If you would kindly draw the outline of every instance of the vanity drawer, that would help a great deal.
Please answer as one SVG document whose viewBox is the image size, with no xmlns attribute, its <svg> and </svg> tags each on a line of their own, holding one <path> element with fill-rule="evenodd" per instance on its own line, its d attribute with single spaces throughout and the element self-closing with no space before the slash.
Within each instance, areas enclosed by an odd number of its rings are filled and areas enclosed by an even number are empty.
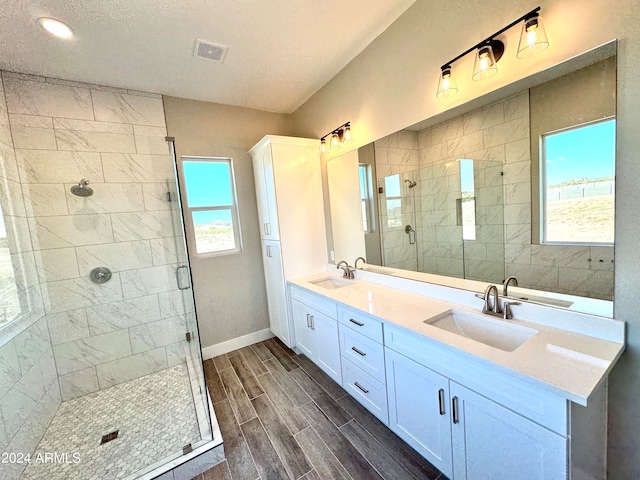
<svg viewBox="0 0 640 480">
<path fill-rule="evenodd" d="M 376 380 L 349 361 L 343 358 L 342 365 L 343 387 L 349 394 L 386 425 L 389 425 L 386 386 Z"/>
<path fill-rule="evenodd" d="M 335 320 L 337 311 L 336 308 L 337 304 L 333 301 L 325 297 L 309 291 L 303 288 L 294 285 L 290 285 L 290 297 L 322 313 Z"/>
<path fill-rule="evenodd" d="M 383 345 L 344 325 L 339 324 L 341 356 L 348 360 L 378 381 L 382 383 L 386 383 L 384 359 L 384 349 Z"/>
<path fill-rule="evenodd" d="M 383 325 L 381 321 L 373 318 L 357 310 L 348 308 L 349 307 L 338 306 L 338 320 L 341 324 L 345 325 L 374 340 L 379 343 L 383 343 Z"/>
</svg>

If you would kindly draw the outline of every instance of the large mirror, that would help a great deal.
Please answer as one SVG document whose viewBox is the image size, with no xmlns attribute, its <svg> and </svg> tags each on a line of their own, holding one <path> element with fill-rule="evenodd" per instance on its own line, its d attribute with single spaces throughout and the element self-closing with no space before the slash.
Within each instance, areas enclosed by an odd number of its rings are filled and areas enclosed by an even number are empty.
<svg viewBox="0 0 640 480">
<path fill-rule="evenodd" d="M 485 282 L 503 285 L 509 279 L 507 296 L 612 317 L 614 236 L 616 75 L 616 43 L 612 42 L 492 94 L 327 161 L 327 177 L 331 239 L 327 239 L 335 259 L 353 261 L 358 255 L 367 258 L 368 269 L 477 291 Z"/>
</svg>

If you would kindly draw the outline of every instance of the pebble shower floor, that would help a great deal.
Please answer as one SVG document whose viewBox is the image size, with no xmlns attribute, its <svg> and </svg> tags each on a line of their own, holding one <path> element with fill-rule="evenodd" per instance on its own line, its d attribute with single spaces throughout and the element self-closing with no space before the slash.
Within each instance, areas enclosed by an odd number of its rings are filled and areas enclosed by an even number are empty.
<svg viewBox="0 0 640 480">
<path fill-rule="evenodd" d="M 186 364 L 177 366 L 63 403 L 56 414 L 32 457 L 49 452 L 68 453 L 68 463 L 32 463 L 24 470 L 21 480 L 103 480 L 124 478 L 150 465 L 182 450 L 184 445 L 200 439 Z M 102 436 L 115 430 L 119 430 L 118 438 L 101 445 Z M 73 455 L 76 451 L 79 455 L 79 463 L 73 463 Z"/>
</svg>

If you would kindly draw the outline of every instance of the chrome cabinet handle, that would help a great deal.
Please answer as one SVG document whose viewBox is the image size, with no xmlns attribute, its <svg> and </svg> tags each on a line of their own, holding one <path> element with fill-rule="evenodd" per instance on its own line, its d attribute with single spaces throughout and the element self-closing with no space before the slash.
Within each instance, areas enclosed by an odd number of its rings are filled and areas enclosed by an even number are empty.
<svg viewBox="0 0 640 480">
<path fill-rule="evenodd" d="M 454 396 L 452 399 L 452 407 L 453 423 L 455 424 L 459 423 L 458 401 L 458 397 Z"/>
<path fill-rule="evenodd" d="M 266 247 L 266 253 L 267 257 L 271 257 L 270 252 L 270 247 L 268 244 Z"/>
<path fill-rule="evenodd" d="M 363 393 L 368 394 L 369 392 L 369 390 L 360 385 L 357 381 L 354 384 L 356 387 L 360 389 Z"/>
<path fill-rule="evenodd" d="M 445 400 L 444 396 L 445 392 L 444 389 L 440 389 L 438 393 L 439 401 L 439 414 L 441 415 L 445 415 Z"/>
<path fill-rule="evenodd" d="M 310 320 L 311 322 L 310 326 L 312 330 L 315 330 L 315 326 L 314 317 L 313 315 L 310 315 Z"/>
<path fill-rule="evenodd" d="M 264 233 L 265 235 L 269 235 L 269 232 L 268 223 L 264 223 L 263 225 Z"/>
<path fill-rule="evenodd" d="M 360 350 L 354 346 L 352 346 L 351 349 L 358 354 L 364 357 L 365 355 L 366 357 L 366 353 Z"/>
<path fill-rule="evenodd" d="M 352 318 L 349 319 L 349 321 L 354 324 L 355 324 L 360 327 L 364 326 L 364 323 L 359 322 L 355 320 Z"/>
<path fill-rule="evenodd" d="M 307 328 L 310 328 L 311 326 L 310 318 L 310 314 L 306 314 L 307 322 Z"/>
</svg>

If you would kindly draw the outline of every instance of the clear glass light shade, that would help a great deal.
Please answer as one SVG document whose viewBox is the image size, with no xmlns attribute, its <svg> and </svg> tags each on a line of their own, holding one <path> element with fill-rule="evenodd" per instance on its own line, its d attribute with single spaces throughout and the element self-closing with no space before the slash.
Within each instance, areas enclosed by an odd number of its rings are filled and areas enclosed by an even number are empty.
<svg viewBox="0 0 640 480">
<path fill-rule="evenodd" d="M 457 82 L 451 72 L 450 68 L 443 69 L 439 78 L 437 93 L 438 98 L 448 97 L 454 95 L 458 92 Z"/>
<path fill-rule="evenodd" d="M 526 58 L 538 53 L 548 48 L 549 43 L 541 18 L 537 15 L 524 20 L 519 42 L 517 54 L 517 58 Z"/>
<path fill-rule="evenodd" d="M 346 126 L 344 129 L 343 134 L 343 142 L 350 142 L 352 139 L 352 135 L 350 126 Z"/>
<path fill-rule="evenodd" d="M 482 80 L 490 77 L 496 74 L 498 71 L 495 58 L 492 47 L 489 45 L 485 45 L 478 48 L 475 58 L 473 74 L 472 76 L 473 80 Z"/>
<path fill-rule="evenodd" d="M 327 146 L 325 138 L 323 138 L 321 139 L 320 150 L 322 154 L 323 152 L 323 154 L 327 152 Z"/>
<path fill-rule="evenodd" d="M 340 139 L 337 133 L 333 133 L 331 137 L 331 143 L 330 141 L 331 149 L 335 149 L 339 147 L 340 143 Z"/>
</svg>

